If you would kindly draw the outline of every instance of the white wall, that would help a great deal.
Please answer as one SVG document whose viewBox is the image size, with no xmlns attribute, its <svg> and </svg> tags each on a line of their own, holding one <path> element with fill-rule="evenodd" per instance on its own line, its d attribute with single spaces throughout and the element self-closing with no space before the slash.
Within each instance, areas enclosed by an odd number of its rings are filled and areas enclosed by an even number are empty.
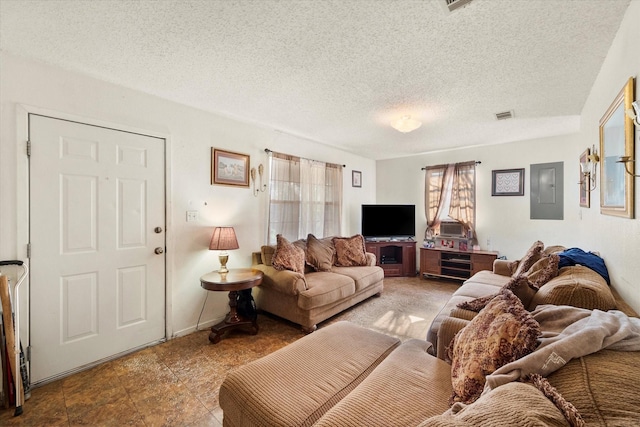
<svg viewBox="0 0 640 427">
<path fill-rule="evenodd" d="M 415 203 L 420 213 L 417 229 L 419 242 L 426 227 L 424 212 L 424 172 L 420 169 L 427 165 L 475 160 L 483 162 L 477 167 L 477 231 L 481 247 L 487 250 L 487 239 L 491 240 L 491 248 L 512 259 L 520 257 L 534 241 L 539 239 L 548 245 L 557 244 L 599 251 L 605 260 L 612 280 L 612 285 L 636 311 L 640 311 L 640 220 L 601 215 L 599 209 L 599 185 L 591 194 L 591 208 L 580 208 L 578 200 L 579 156 L 586 148 L 599 145 L 598 122 L 630 75 L 636 78 L 636 100 L 639 92 L 640 51 L 640 1 L 632 1 L 585 104 L 575 133 L 550 138 L 403 158 L 377 162 L 377 203 Z M 564 220 L 531 220 L 529 214 L 529 190 L 530 164 L 553 162 L 564 162 Z M 491 197 L 491 171 L 495 169 L 507 169 L 525 168 L 525 197 Z M 635 202 L 636 216 L 640 216 L 640 182 L 636 179 Z M 640 129 L 636 129 L 636 159 L 640 150 Z"/>
<path fill-rule="evenodd" d="M 267 192 L 254 197 L 249 189 L 210 185 L 210 149 L 214 147 L 249 154 L 254 167 L 261 163 L 267 165 L 266 148 L 285 153 L 346 165 L 344 172 L 344 235 L 359 233 L 360 204 L 375 202 L 375 162 L 331 147 L 263 127 L 195 109 L 54 67 L 1 53 L 0 103 L 1 109 L 0 156 L 0 259 L 24 258 L 25 241 L 18 241 L 17 223 L 25 219 L 17 217 L 19 172 L 17 162 L 26 163 L 23 141 L 17 141 L 18 126 L 24 127 L 27 123 L 18 123 L 17 109 L 20 104 L 139 129 L 167 136 L 170 141 L 169 165 L 170 171 L 170 203 L 168 207 L 168 241 L 169 279 L 168 300 L 171 305 L 169 335 L 185 334 L 194 330 L 206 293 L 199 285 L 201 275 L 219 267 L 217 252 L 208 250 L 210 234 L 214 225 L 231 225 L 236 228 L 240 249 L 230 252 L 229 268 L 250 266 L 252 251 L 259 250 L 266 236 Z M 228 310 L 226 293 L 210 293 L 201 322 L 201 327 L 221 320 Z M 363 188 L 351 188 L 351 170 L 362 170 Z M 198 210 L 199 221 L 186 223 L 186 210 Z"/>
</svg>

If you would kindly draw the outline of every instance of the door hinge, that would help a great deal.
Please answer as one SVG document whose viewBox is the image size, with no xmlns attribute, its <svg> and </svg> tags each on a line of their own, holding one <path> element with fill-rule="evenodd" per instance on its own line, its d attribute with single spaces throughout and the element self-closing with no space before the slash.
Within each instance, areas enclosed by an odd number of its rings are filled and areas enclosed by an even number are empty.
<svg viewBox="0 0 640 427">
<path fill-rule="evenodd" d="M 31 243 L 28 243 L 27 246 L 27 258 L 31 258 Z"/>
<path fill-rule="evenodd" d="M 29 362 L 31 361 L 31 346 L 27 346 L 26 348 L 25 355 L 26 361 Z"/>
<path fill-rule="evenodd" d="M 26 153 L 29 158 L 31 155 L 31 141 L 29 140 L 27 140 L 26 145 Z"/>
</svg>

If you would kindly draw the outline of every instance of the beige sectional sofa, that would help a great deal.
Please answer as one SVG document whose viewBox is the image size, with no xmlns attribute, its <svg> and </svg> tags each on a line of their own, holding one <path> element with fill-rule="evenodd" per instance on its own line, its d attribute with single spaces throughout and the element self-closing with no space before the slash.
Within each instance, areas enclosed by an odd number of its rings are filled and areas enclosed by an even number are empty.
<svg viewBox="0 0 640 427">
<path fill-rule="evenodd" d="M 536 425 L 547 426 L 591 425 L 600 426 L 640 426 L 640 351 L 621 351 L 606 349 L 574 358 L 544 379 L 542 388 L 536 378 L 510 382 L 485 392 L 473 402 L 455 403 L 449 401 L 456 386 L 452 365 L 434 354 L 432 343 L 414 339 L 402 342 L 395 338 L 345 322 L 337 322 L 303 338 L 288 346 L 230 373 L 221 386 L 219 398 L 226 426 L 412 426 L 435 427 Z M 503 273 L 485 272 L 476 275 L 461 287 L 469 286 L 469 293 L 482 297 L 498 293 L 479 314 L 448 304 L 453 311 L 460 311 L 460 318 L 449 313 L 438 320 L 437 342 L 444 348 L 443 342 L 455 336 L 458 341 L 465 331 L 473 331 L 478 319 L 510 299 L 526 311 L 512 290 L 499 290 L 517 264 L 498 262 L 494 269 Z M 553 286 L 538 296 L 538 310 L 530 315 L 544 314 L 546 309 L 578 310 L 584 314 L 593 311 L 549 304 L 545 299 L 550 298 L 560 304 L 562 295 L 579 304 L 611 304 L 630 315 L 637 316 L 626 304 L 588 272 L 574 266 L 560 269 L 558 284 L 547 282 L 535 294 L 542 292 L 548 283 Z M 640 323 L 635 322 L 635 348 L 639 350 Z M 554 336 L 551 328 L 542 330 L 542 338 Z M 547 360 L 555 363 L 560 356 L 555 354 Z M 452 301 L 461 301 L 462 294 L 452 297 Z M 466 302 L 476 296 L 464 296 Z M 560 320 L 551 317 L 551 325 Z M 439 348 L 437 354 L 445 352 Z"/>
<path fill-rule="evenodd" d="M 317 324 L 370 297 L 381 293 L 383 289 L 384 272 L 376 263 L 375 254 L 365 252 L 363 239 L 362 241 L 363 265 L 351 266 L 336 265 L 337 257 L 331 256 L 325 260 L 316 261 L 320 256 L 316 254 L 316 260 L 313 264 L 320 265 L 320 271 L 311 268 L 308 262 L 304 272 L 300 272 L 283 269 L 279 270 L 272 265 L 277 246 L 267 244 L 261 248 L 261 252 L 253 254 L 253 267 L 264 273 L 262 284 L 254 290 L 254 297 L 258 309 L 278 316 L 300 325 L 305 332 L 312 332 L 317 328 Z M 312 250 L 307 247 L 307 240 L 318 242 L 311 237 L 292 243 L 303 248 L 309 257 Z M 330 249 L 333 245 L 333 238 L 319 239 Z"/>
</svg>

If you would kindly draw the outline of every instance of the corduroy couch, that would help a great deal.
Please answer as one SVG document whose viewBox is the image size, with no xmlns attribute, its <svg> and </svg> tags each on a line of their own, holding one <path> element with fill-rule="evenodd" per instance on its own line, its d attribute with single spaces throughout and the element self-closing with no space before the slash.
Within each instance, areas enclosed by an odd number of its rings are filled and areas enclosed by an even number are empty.
<svg viewBox="0 0 640 427">
<path fill-rule="evenodd" d="M 228 375 L 220 388 L 219 401 L 224 413 L 224 426 L 424 426 L 450 427 L 469 426 L 565 426 L 572 425 L 566 415 L 547 395 L 529 383 L 514 381 L 489 391 L 470 404 L 452 404 L 452 365 L 433 355 L 432 343 L 414 339 L 403 342 L 395 338 L 345 322 L 338 322 L 305 337 L 263 358 L 242 367 Z M 605 349 L 572 360 L 548 377 L 548 383 L 565 399 L 573 404 L 587 425 L 606 426 L 640 426 L 640 351 L 618 351 Z M 436 338 L 441 344 L 473 321 L 453 316 L 445 316 L 439 320 L 440 330 Z M 626 304 L 615 295 L 612 307 L 636 315 Z M 478 291 L 480 298 L 494 293 L 501 287 L 496 284 L 487 289 L 489 294 Z M 569 267 L 571 273 L 559 272 L 574 278 L 585 272 Z M 497 263 L 508 269 L 503 272 L 512 272 L 515 264 Z M 579 286 L 574 286 L 569 296 L 581 291 Z M 603 291 L 602 298 L 608 301 L 610 293 Z M 491 277 L 485 273 L 471 280 Z M 476 315 L 466 312 L 466 316 L 471 318 Z"/>
<path fill-rule="evenodd" d="M 317 324 L 372 296 L 379 295 L 383 289 L 384 271 L 376 263 L 375 254 L 365 252 L 364 241 L 361 235 L 348 238 L 335 238 L 345 242 L 351 242 L 358 246 L 362 257 L 362 265 L 341 266 L 336 264 L 334 238 L 316 239 L 311 235 L 306 239 L 293 242 L 293 244 L 304 249 L 308 261 L 312 258 L 311 262 L 307 262 L 304 272 L 275 268 L 272 263 L 277 247 L 273 245 L 262 246 L 261 251 L 252 254 L 253 268 L 263 271 L 263 280 L 259 287 L 254 288 L 254 297 L 258 309 L 278 316 L 300 325 L 303 331 L 308 333 L 316 330 Z M 324 255 L 312 249 L 314 244 L 327 250 Z M 311 264 L 318 266 L 316 269 L 310 268 Z"/>
<path fill-rule="evenodd" d="M 619 309 L 634 316 L 633 312 L 608 285 L 603 277 L 594 271 L 582 265 L 576 265 L 559 268 L 557 274 L 544 283 L 527 301 L 526 308 L 531 312 L 539 305 L 547 304 L 566 305 L 589 309 L 597 309 L 605 311 L 613 309 Z M 438 336 L 444 320 L 449 318 L 469 320 L 474 317 L 476 313 L 457 307 L 461 304 L 483 296 L 494 294 L 514 277 L 519 274 L 518 268 L 526 275 L 532 275 L 539 270 L 538 260 L 535 256 L 533 260 L 523 265 L 520 260 L 512 261 L 499 259 L 494 261 L 493 271 L 481 271 L 465 281 L 459 289 L 455 291 L 451 298 L 443 307 L 433 321 L 428 331 L 427 339 L 432 345 L 431 351 L 440 358 L 444 357 L 444 350 L 452 337 L 450 331 L 440 340 Z M 540 251 L 541 257 L 560 253 L 567 248 L 557 245 L 544 248 Z M 444 328 L 452 327 L 456 331 L 460 323 L 454 320 L 447 323 Z M 441 340 L 443 345 L 438 344 Z"/>
</svg>

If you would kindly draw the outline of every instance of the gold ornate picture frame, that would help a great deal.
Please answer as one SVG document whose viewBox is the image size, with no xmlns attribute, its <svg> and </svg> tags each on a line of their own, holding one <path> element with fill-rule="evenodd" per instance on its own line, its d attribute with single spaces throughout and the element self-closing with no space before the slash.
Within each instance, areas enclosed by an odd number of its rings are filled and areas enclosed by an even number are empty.
<svg viewBox="0 0 640 427">
<path fill-rule="evenodd" d="M 631 77 L 615 98 L 601 119 L 599 125 L 601 165 L 600 184 L 600 214 L 630 218 L 634 218 L 634 177 L 625 172 L 625 164 L 619 162 L 620 157 L 627 156 L 634 159 L 634 125 L 632 119 L 625 114 L 626 110 L 632 108 L 634 93 L 634 78 Z"/>
<path fill-rule="evenodd" d="M 221 150 L 212 147 L 211 154 L 211 184 L 236 186 L 249 188 L 250 155 Z"/>
</svg>

